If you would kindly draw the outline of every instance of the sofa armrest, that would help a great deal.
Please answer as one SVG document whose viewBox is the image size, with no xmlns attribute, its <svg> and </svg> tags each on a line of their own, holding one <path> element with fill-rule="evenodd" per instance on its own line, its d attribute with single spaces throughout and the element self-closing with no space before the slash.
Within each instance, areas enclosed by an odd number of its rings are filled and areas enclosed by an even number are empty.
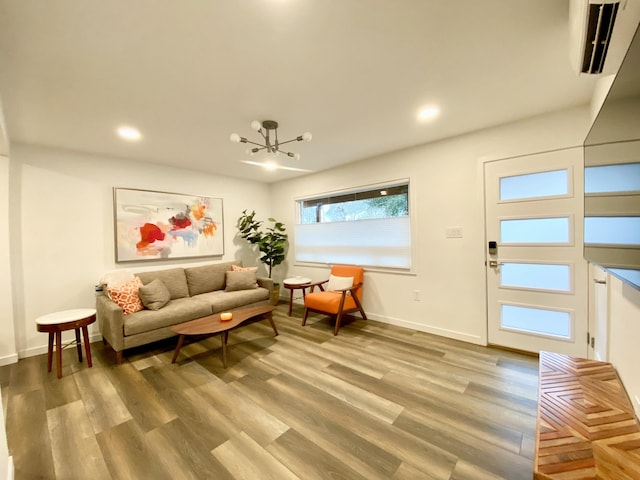
<svg viewBox="0 0 640 480">
<path fill-rule="evenodd" d="M 272 291 L 274 287 L 274 283 L 273 279 L 264 277 L 257 277 L 257 282 L 259 286 L 267 289 L 271 292 Z"/>
<path fill-rule="evenodd" d="M 112 347 L 116 352 L 124 350 L 124 320 L 122 308 L 103 294 L 96 297 L 96 310 L 99 327 L 102 336 Z"/>
</svg>

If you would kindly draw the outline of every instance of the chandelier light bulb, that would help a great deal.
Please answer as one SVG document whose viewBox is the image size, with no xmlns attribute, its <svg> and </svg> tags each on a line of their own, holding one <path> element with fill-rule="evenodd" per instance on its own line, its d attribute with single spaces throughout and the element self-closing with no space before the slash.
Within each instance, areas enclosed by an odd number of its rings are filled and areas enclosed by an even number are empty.
<svg viewBox="0 0 640 480">
<path fill-rule="evenodd" d="M 303 140 L 309 142 L 312 140 L 312 134 L 309 132 L 305 132 L 302 136 Z"/>
<path fill-rule="evenodd" d="M 230 136 L 230 141 L 234 143 L 240 143 L 241 139 L 241 137 L 236 133 L 232 133 Z"/>
<path fill-rule="evenodd" d="M 259 131 L 261 128 L 261 122 L 255 120 L 251 122 L 251 128 L 256 131 Z"/>
<path fill-rule="evenodd" d="M 299 153 L 295 153 L 294 156 L 295 160 L 300 160 L 301 157 Z"/>
</svg>

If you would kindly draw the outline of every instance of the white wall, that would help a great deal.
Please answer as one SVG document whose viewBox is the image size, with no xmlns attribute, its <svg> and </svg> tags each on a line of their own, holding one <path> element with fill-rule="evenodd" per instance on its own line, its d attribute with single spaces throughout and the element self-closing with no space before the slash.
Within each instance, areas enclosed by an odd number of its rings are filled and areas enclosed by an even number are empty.
<svg viewBox="0 0 640 480">
<path fill-rule="evenodd" d="M 482 165 L 483 161 L 573 146 L 581 145 L 590 123 L 589 108 L 579 108 L 487 130 L 435 143 L 402 150 L 316 174 L 278 183 L 272 186 L 272 203 L 274 216 L 288 225 L 295 225 L 294 199 L 302 196 L 409 177 L 410 181 L 414 256 L 413 274 L 368 272 L 363 300 L 366 312 L 371 318 L 479 344 L 486 344 L 485 253 Z M 290 275 L 304 275 L 318 280 L 326 277 L 328 269 L 293 264 L 293 239 L 288 261 Z M 463 238 L 445 239 L 446 226 L 459 226 L 463 228 Z M 413 301 L 413 290 L 420 290 L 420 301 Z"/>
<path fill-rule="evenodd" d="M 10 177 L 9 160 L 7 156 L 0 155 L 0 221 L 5 228 L 0 228 L 0 329 L 3 333 L 0 337 L 0 365 L 5 365 L 17 361 L 14 326 L 13 322 L 12 289 L 12 284 L 10 260 L 10 230 L 5 226 L 9 225 L 10 206 L 9 197 Z"/>
<path fill-rule="evenodd" d="M 235 236 L 235 223 L 242 210 L 255 208 L 259 215 L 268 216 L 269 188 L 263 184 L 127 160 L 123 160 L 17 144 L 11 147 L 11 163 L 20 173 L 11 179 L 20 185 L 12 189 L 11 208 L 20 214 L 11 220 L 12 237 L 21 242 L 12 249 L 14 265 L 11 279 L 16 287 L 14 293 L 14 311 L 17 346 L 20 357 L 46 352 L 47 336 L 36 331 L 35 320 L 38 316 L 60 310 L 95 306 L 94 287 L 105 272 L 122 267 L 136 271 L 179 265 L 193 265 L 239 258 L 243 245 Z M 161 262 L 116 264 L 114 259 L 113 206 L 112 187 L 134 188 L 211 196 L 223 199 L 225 253 L 223 257 L 202 258 Z M 95 323 L 90 332 L 95 337 L 99 332 Z"/>
</svg>

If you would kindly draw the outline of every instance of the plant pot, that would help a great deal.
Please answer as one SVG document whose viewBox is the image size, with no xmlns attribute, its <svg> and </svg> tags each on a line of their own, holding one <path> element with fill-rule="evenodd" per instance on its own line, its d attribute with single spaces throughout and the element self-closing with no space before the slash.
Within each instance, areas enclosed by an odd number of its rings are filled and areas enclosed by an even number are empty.
<svg viewBox="0 0 640 480">
<path fill-rule="evenodd" d="M 280 294 L 280 284 L 278 283 L 274 283 L 273 286 L 273 290 L 271 291 L 270 304 L 274 306 L 277 306 L 279 302 Z"/>
</svg>

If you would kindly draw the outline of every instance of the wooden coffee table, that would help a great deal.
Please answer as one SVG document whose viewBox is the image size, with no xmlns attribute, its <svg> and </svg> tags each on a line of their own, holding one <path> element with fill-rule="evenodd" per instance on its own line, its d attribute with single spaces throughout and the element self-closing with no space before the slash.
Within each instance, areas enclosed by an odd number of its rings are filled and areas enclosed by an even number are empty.
<svg viewBox="0 0 640 480">
<path fill-rule="evenodd" d="M 179 336 L 178 341 L 171 363 L 175 363 L 184 342 L 185 336 L 209 336 L 219 334 L 221 335 L 224 368 L 227 368 L 227 353 L 226 349 L 229 331 L 233 329 L 266 319 L 270 322 L 276 337 L 278 333 L 277 329 L 272 317 L 272 313 L 275 307 L 270 305 L 252 307 L 236 310 L 232 310 L 233 318 L 227 321 L 222 321 L 219 313 L 186 322 L 175 326 L 170 329 Z"/>
</svg>

